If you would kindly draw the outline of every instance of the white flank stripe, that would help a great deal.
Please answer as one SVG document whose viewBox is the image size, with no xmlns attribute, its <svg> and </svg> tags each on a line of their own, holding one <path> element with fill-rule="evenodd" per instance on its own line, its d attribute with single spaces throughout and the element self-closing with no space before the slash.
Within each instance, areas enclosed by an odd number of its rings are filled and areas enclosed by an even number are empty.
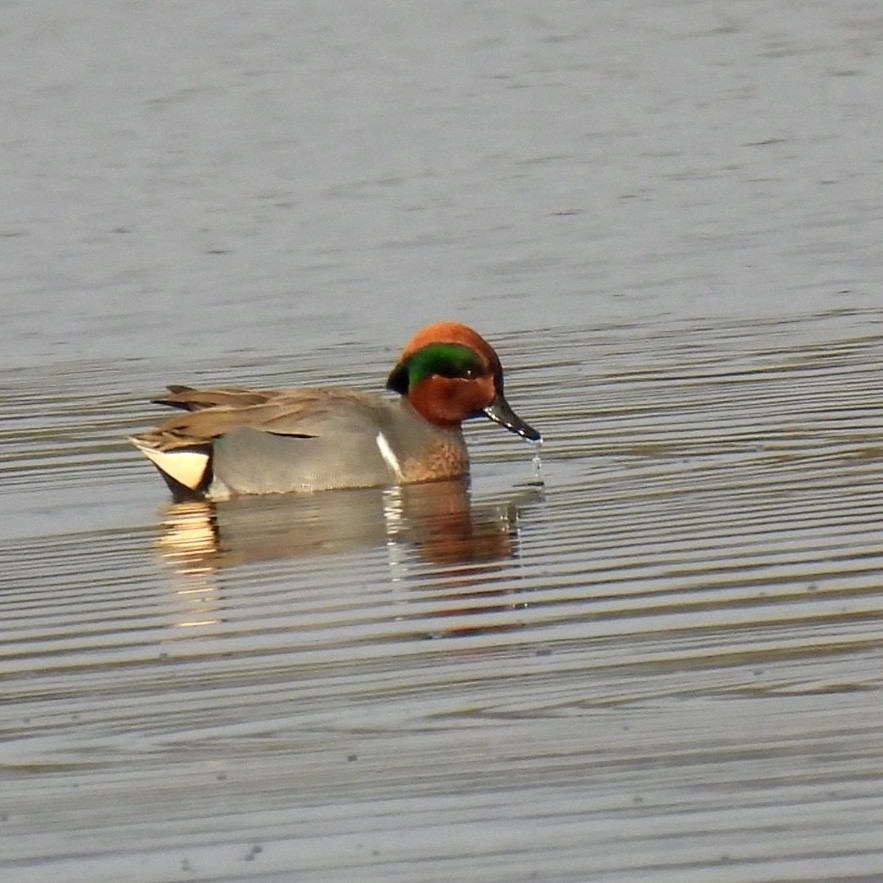
<svg viewBox="0 0 883 883">
<path fill-rule="evenodd" d="M 388 441 L 382 432 L 378 432 L 376 439 L 376 443 L 383 459 L 394 473 L 399 483 L 403 478 L 400 463 L 391 448 Z"/>
</svg>

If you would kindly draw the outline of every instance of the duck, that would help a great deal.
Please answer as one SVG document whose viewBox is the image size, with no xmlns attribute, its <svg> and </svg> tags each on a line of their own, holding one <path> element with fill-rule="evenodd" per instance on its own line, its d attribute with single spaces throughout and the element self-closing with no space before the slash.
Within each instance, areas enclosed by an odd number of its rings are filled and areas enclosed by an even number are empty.
<svg viewBox="0 0 883 883">
<path fill-rule="evenodd" d="M 456 321 L 430 324 L 411 337 L 385 383 L 396 398 L 342 388 L 247 389 L 235 388 L 200 389 L 179 385 L 168 386 L 166 394 L 152 402 L 184 411 L 128 440 L 155 465 L 176 500 L 224 500 L 243 495 L 316 492 L 333 489 L 379 487 L 461 478 L 469 475 L 469 457 L 462 430 L 463 421 L 484 416 L 525 440 L 540 443 L 543 436 L 513 412 L 505 397 L 502 362 L 491 345 L 474 330 Z"/>
</svg>

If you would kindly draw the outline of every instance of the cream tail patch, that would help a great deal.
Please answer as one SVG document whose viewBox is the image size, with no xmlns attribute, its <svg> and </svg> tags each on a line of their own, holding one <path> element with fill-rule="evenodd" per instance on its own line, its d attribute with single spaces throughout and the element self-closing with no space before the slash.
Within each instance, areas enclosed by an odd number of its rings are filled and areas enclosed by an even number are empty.
<svg viewBox="0 0 883 883">
<path fill-rule="evenodd" d="M 204 476 L 209 458 L 207 453 L 185 449 L 181 450 L 163 452 L 147 446 L 134 437 L 132 441 L 138 449 L 154 463 L 158 469 L 185 487 L 195 490 L 200 484 Z"/>
</svg>

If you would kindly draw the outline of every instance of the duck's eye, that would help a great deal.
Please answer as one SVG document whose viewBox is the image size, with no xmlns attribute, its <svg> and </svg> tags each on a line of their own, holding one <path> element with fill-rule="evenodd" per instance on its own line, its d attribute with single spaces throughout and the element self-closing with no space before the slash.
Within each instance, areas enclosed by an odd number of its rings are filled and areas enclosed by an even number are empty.
<svg viewBox="0 0 883 883">
<path fill-rule="evenodd" d="M 480 372 L 477 367 L 467 366 L 449 363 L 443 363 L 434 367 L 433 373 L 439 376 L 451 379 L 463 379 L 472 380 L 480 376 Z"/>
<path fill-rule="evenodd" d="M 459 379 L 474 380 L 481 376 L 481 370 L 477 367 L 469 366 L 460 369 L 456 375 Z"/>
</svg>

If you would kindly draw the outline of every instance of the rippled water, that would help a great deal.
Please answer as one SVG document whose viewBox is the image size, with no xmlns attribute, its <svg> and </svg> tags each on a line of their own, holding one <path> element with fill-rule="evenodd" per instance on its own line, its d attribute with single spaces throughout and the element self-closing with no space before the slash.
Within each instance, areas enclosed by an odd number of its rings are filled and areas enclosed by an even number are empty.
<svg viewBox="0 0 883 883">
<path fill-rule="evenodd" d="M 883 872 L 881 665 L 883 641 L 883 328 L 879 221 L 881 22 L 878 0 L 780 5 L 751 0 L 408 4 L 211 3 L 11 0 L 1 4 L 0 275 L 4 311 L 0 352 L 0 875 L 4 881 L 633 881 L 879 881 Z M 147 400 L 170 382 L 274 386 L 327 383 L 378 390 L 405 339 L 424 322 L 461 319 L 488 336 L 504 357 L 509 401 L 545 437 L 540 484 L 529 445 L 489 424 L 469 425 L 473 483 L 173 506 L 151 466 L 123 439 L 161 414 Z"/>
<path fill-rule="evenodd" d="M 2 723 L 4 874 L 25 879 L 529 879 L 773 880 L 874 879 L 883 860 L 880 715 L 883 545 L 879 365 L 883 359 L 883 313 L 877 311 L 757 325 L 577 328 L 541 336 L 503 335 L 498 348 L 518 355 L 509 378 L 510 398 L 545 431 L 544 488 L 535 485 L 530 447 L 490 426 L 470 428 L 475 478 L 469 495 L 459 484 L 247 500 L 212 506 L 164 503 L 162 483 L 119 438 L 149 407 L 103 388 L 118 416 L 98 419 L 83 390 L 98 382 L 86 365 L 49 393 L 26 371 L 3 391 L 13 410 L 0 439 L 13 510 L 0 551 L 4 697 Z M 239 367 L 244 381 L 295 369 L 309 358 L 285 365 Z M 23 441 L 33 413 L 42 414 L 36 447 Z M 367 373 L 382 376 L 383 352 L 370 350 Z"/>
</svg>

